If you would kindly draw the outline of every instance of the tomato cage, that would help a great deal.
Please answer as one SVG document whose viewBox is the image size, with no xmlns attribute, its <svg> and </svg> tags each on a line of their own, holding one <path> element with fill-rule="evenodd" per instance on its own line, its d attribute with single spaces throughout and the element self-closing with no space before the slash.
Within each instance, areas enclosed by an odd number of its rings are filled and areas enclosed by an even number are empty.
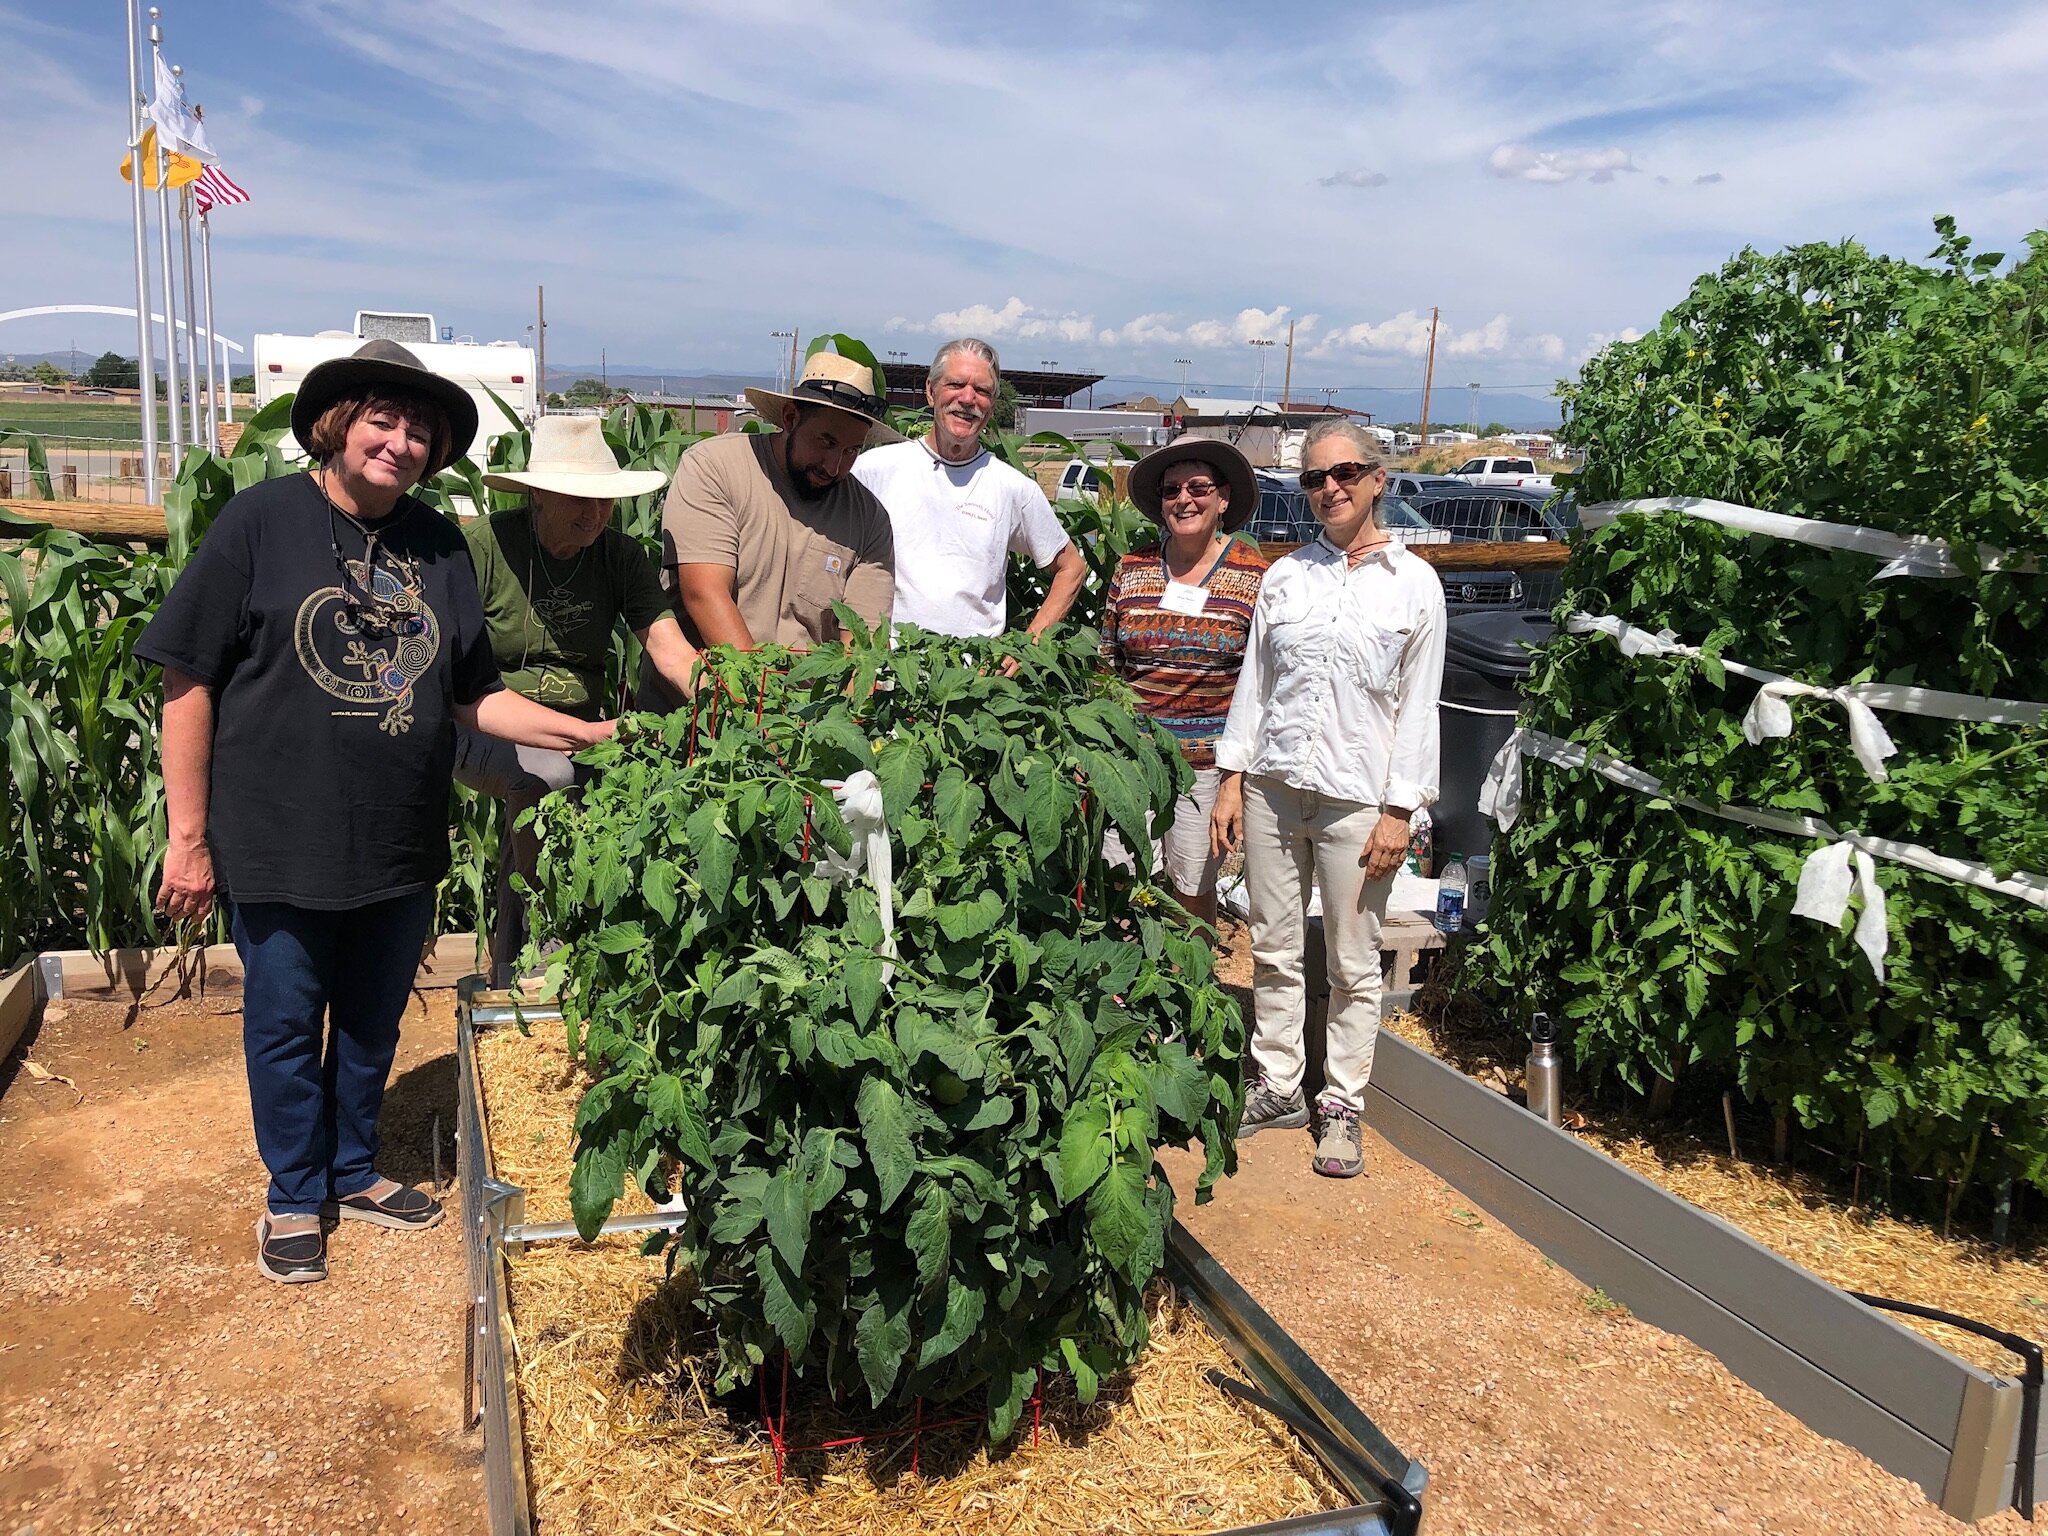
<svg viewBox="0 0 2048 1536">
<path fill-rule="evenodd" d="M 1243 1379 L 1212 1368 L 1206 1375 L 1217 1391 L 1250 1406 L 1323 1471 L 1347 1505 L 1218 1534 L 1285 1533 L 1317 1536 L 1409 1536 L 1420 1527 L 1428 1470 L 1402 1453 L 1177 1221 L 1170 1232 L 1162 1275 L 1218 1342 Z M 577 1242 L 574 1223 L 526 1221 L 524 1189 L 497 1177 L 478 1056 L 478 1034 L 522 1020 L 529 1024 L 560 1023 L 559 1008 L 525 1004 L 472 978 L 461 985 L 458 1019 L 458 1151 L 469 1297 L 466 1304 L 464 1428 L 481 1423 L 490 1536 L 533 1536 L 536 1528 L 510 1299 L 510 1265 L 534 1245 Z M 915 1403 L 904 1417 L 850 1434 L 811 1438 L 793 1430 L 790 1363 L 785 1355 L 758 1373 L 753 1396 L 775 1481 L 794 1475 L 791 1460 L 869 1445 L 908 1443 L 910 1471 L 920 1473 L 934 1435 L 967 1431 L 983 1417 Z M 606 1234 L 652 1233 L 672 1228 L 679 1219 L 673 1209 L 610 1218 L 601 1229 Z M 1052 1384 L 1042 1372 L 1017 1435 L 1019 1443 L 1036 1444 Z"/>
</svg>

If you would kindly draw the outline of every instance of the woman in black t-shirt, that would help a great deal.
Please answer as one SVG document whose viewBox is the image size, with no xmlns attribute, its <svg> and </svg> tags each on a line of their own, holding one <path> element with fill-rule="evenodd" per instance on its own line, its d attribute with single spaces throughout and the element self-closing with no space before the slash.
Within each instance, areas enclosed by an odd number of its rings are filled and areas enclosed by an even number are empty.
<svg viewBox="0 0 2048 1536">
<path fill-rule="evenodd" d="M 134 649 L 166 669 L 162 750 L 169 833 L 157 905 L 173 919 L 204 918 L 217 894 L 226 899 L 244 972 L 245 1049 L 258 1148 L 272 1177 L 258 1233 L 258 1268 L 280 1282 L 325 1278 L 324 1213 L 407 1230 L 434 1226 L 443 1211 L 428 1194 L 378 1174 L 376 1125 L 406 1003 L 449 856 L 447 818 L 457 726 L 572 753 L 611 736 L 617 722 L 583 722 L 504 689 L 488 643 L 473 569 L 460 531 L 409 491 L 454 460 L 475 435 L 478 413 L 466 393 L 393 343 L 377 341 L 310 371 L 294 403 L 292 429 L 318 468 L 256 485 L 228 502 Z"/>
</svg>

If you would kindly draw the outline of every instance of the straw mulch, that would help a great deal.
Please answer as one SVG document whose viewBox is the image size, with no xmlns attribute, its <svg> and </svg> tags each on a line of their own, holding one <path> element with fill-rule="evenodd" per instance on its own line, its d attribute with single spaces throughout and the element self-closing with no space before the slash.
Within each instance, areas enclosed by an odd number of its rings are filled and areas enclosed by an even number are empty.
<svg viewBox="0 0 2048 1536">
<path fill-rule="evenodd" d="M 1942 1308 L 2036 1340 L 2048 1337 L 2048 1230 L 2015 1224 L 2013 1245 L 1995 1248 L 1982 1234 L 1959 1231 L 1945 1238 L 1937 1226 L 1898 1218 L 1853 1201 L 1852 1191 L 1797 1167 L 1770 1165 L 1768 1132 L 1737 1129 L 1741 1160 L 1728 1156 L 1725 1128 L 1650 1117 L 1643 1109 L 1596 1102 L 1566 1085 L 1573 1131 L 1627 1167 L 1746 1232 L 1757 1241 L 1842 1288 Z M 1417 998 L 1427 1014 L 1399 1013 L 1387 1018 L 1386 1027 L 1505 1095 L 1522 1097 L 1525 1044 L 1473 999 L 1426 992 Z M 1996 1344 L 1943 1324 L 1890 1314 L 1898 1321 L 1984 1369 L 2012 1376 L 2018 1359 Z M 1740 1137 L 1757 1136 L 1753 1154 Z"/>
<path fill-rule="evenodd" d="M 978 1423 L 904 1436 L 910 1414 L 836 1406 L 792 1379 L 784 1438 L 795 1448 L 862 1433 L 882 1437 L 832 1452 L 792 1450 L 781 1482 L 757 1391 L 714 1397 L 715 1353 L 690 1306 L 690 1276 L 665 1277 L 662 1259 L 641 1256 L 635 1238 L 607 1237 L 594 1244 L 539 1244 L 512 1262 L 511 1293 L 533 1506 L 540 1533 L 779 1532 L 837 1536 L 860 1532 L 1215 1532 L 1344 1506 L 1350 1501 L 1285 1429 L 1205 1380 L 1207 1369 L 1242 1374 L 1199 1317 L 1162 1282 L 1150 1296 L 1154 1343 L 1134 1369 L 1107 1381 L 1093 1406 L 1078 1405 L 1066 1380 L 1047 1378 L 1036 1444 L 1029 1413 L 1012 1442 L 992 1448 Z M 565 1215 L 570 1127 L 583 1080 L 570 1068 L 560 1033 L 538 1028 L 530 1039 L 509 1030 L 485 1031 L 477 1043 L 498 1176 L 527 1186 L 529 1220 Z M 971 1404 L 925 1408 L 927 1421 L 976 1412 Z"/>
</svg>

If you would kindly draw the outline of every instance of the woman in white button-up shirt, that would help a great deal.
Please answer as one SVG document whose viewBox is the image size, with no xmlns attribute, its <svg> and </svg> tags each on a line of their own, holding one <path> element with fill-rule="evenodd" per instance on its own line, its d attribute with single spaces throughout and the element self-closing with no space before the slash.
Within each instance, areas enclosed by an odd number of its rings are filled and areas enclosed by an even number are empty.
<svg viewBox="0 0 2048 1536">
<path fill-rule="evenodd" d="M 1307 905 L 1319 885 L 1331 991 L 1325 1092 L 1316 1105 L 1320 1136 L 1312 1166 L 1321 1174 L 1346 1178 L 1363 1170 L 1359 1118 L 1378 1031 L 1381 983 L 1380 932 L 1394 875 L 1406 853 L 1411 813 L 1435 801 L 1438 781 L 1438 705 L 1444 660 L 1445 602 L 1435 569 L 1391 539 L 1375 516 L 1387 480 L 1375 440 L 1347 420 L 1316 426 L 1303 447 L 1301 484 L 1323 529 L 1318 538 L 1272 564 L 1259 594 L 1245 661 L 1216 758 L 1222 776 L 1211 820 L 1216 848 L 1244 848 L 1254 967 L 1254 1079 L 1248 1087 L 1241 1134 L 1310 1124 L 1303 1092 L 1304 960 Z"/>
</svg>

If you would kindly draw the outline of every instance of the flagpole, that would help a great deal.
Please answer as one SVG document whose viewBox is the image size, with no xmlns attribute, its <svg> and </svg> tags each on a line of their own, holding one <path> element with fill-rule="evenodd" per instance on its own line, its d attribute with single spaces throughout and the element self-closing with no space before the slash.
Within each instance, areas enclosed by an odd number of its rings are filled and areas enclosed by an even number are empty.
<svg viewBox="0 0 2048 1536">
<path fill-rule="evenodd" d="M 138 342 L 138 381 L 144 467 L 143 478 L 144 502 L 160 505 L 158 482 L 158 445 L 155 371 L 149 297 L 149 265 L 146 234 L 147 222 L 143 192 L 145 177 L 141 151 L 142 120 L 138 57 L 140 41 L 139 0 L 127 0 L 131 133 L 129 160 L 131 172 Z"/>
<path fill-rule="evenodd" d="M 192 388 L 189 396 L 190 440 L 196 445 L 203 442 L 211 450 L 216 440 L 203 437 L 200 380 L 199 333 L 197 329 L 198 310 L 195 295 L 195 275 L 191 225 L 192 195 L 189 185 L 180 189 L 179 197 L 182 246 L 182 274 L 187 332 L 187 366 Z M 206 336 L 206 374 L 210 381 L 212 340 L 209 326 Z"/>
<path fill-rule="evenodd" d="M 186 407 L 193 422 L 193 445 L 206 441 L 199 420 L 200 401 L 199 394 L 199 302 L 193 293 L 193 188 L 182 186 L 178 189 L 178 236 L 184 240 L 184 257 L 180 263 L 184 271 L 184 378 L 186 382 Z M 211 370 L 214 334 L 207 335 L 207 364 Z"/>
<path fill-rule="evenodd" d="M 156 152 L 158 222 L 165 334 L 169 441 L 172 473 L 175 477 L 181 467 L 184 447 L 181 414 L 180 383 L 168 192 L 167 187 L 168 156 L 159 124 Z M 150 7 L 150 39 L 154 65 L 161 65 L 161 43 L 160 10 Z M 159 81 L 155 94 L 162 95 Z"/>
<path fill-rule="evenodd" d="M 210 254 L 210 215 L 202 210 L 199 219 L 205 329 L 208 337 L 207 372 L 210 435 L 215 444 L 219 443 L 219 426 L 222 419 L 232 423 L 232 372 L 223 344 L 214 332 L 213 290 Z M 217 394 L 215 358 L 219 353 L 219 380 L 228 386 L 226 392 Z"/>
</svg>

